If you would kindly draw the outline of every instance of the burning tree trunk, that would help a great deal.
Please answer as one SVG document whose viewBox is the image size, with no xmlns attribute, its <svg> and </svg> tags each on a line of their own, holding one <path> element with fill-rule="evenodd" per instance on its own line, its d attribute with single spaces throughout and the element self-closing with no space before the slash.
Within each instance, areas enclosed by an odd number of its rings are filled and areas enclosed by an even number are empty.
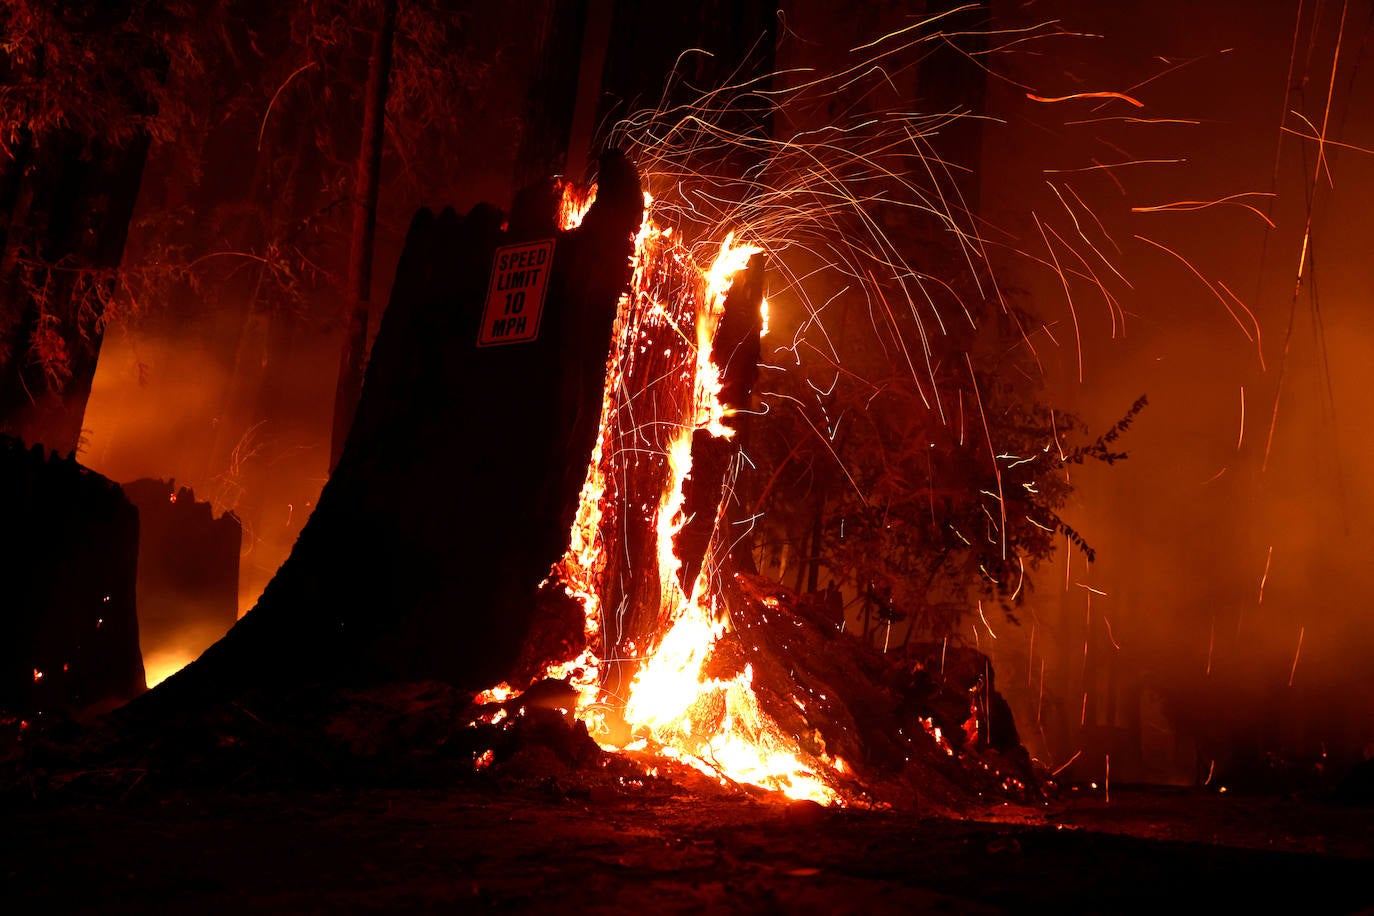
<svg viewBox="0 0 1374 916">
<path fill-rule="evenodd" d="M 735 484 L 743 430 L 751 403 L 759 358 L 764 279 L 764 256 L 755 254 L 731 286 L 711 349 L 711 358 L 720 371 L 719 402 L 725 413 L 720 422 L 732 435 L 718 437 L 708 430 L 698 430 L 693 433 L 691 465 L 693 469 L 684 486 L 684 513 L 687 520 L 677 539 L 680 561 L 679 584 L 690 593 L 719 522 L 748 524 L 740 509 L 747 500 L 738 499 Z M 734 569 L 752 571 L 754 567 L 748 530 L 736 533 L 727 527 L 720 529 L 726 540 L 719 555 L 728 556 Z"/>
<path fill-rule="evenodd" d="M 737 450 L 726 407 L 748 403 L 756 370 L 764 263 L 756 256 L 748 270 L 740 270 L 758 250 L 727 245 L 711 274 L 705 274 L 670 235 L 647 226 L 641 233 L 632 293 L 623 300 L 607 377 L 600 450 L 590 470 L 572 546 L 554 582 L 581 596 L 586 605 L 596 653 L 615 661 L 602 673 L 607 694 L 623 697 L 644 653 L 659 643 L 692 594 L 718 528 L 730 468 Z M 726 374 L 719 376 L 712 341 L 725 356 Z"/>
</svg>

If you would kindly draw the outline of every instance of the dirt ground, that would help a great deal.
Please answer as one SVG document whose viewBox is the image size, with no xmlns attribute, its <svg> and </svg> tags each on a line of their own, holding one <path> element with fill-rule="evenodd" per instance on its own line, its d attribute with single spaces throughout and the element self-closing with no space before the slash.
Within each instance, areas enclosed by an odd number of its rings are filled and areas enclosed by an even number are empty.
<svg viewBox="0 0 1374 916">
<path fill-rule="evenodd" d="M 1069 792 L 1038 808 L 996 807 L 960 819 L 893 811 L 842 809 L 670 785 L 575 788 L 549 781 L 542 785 L 338 791 L 329 793 L 129 793 L 123 801 L 72 799 L 0 810 L 0 911 L 7 913 L 433 912 L 718 913 L 864 913 L 935 911 L 961 913 L 1291 912 L 1304 914 L 1374 912 L 1374 840 L 1369 811 L 1293 796 L 1243 797 L 1198 790 L 1113 787 L 1109 802 L 1100 792 Z"/>
</svg>

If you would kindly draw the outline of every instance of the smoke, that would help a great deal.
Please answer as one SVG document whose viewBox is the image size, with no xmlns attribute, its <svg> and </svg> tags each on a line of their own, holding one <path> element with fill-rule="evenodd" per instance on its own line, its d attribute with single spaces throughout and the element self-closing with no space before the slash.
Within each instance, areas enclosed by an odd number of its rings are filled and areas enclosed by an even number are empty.
<svg viewBox="0 0 1374 916">
<path fill-rule="evenodd" d="M 1101 430 L 1143 392 L 1151 404 L 1120 443 L 1131 457 L 1121 465 L 1074 469 L 1075 505 L 1067 518 L 1097 550 L 1096 564 L 1068 555 L 1038 583 L 1036 655 L 1048 656 L 1046 688 L 1063 723 L 1056 735 L 1044 729 L 1038 665 L 1022 632 L 1002 651 L 1022 688 L 1017 711 L 1043 753 L 1060 762 L 1083 750 L 1082 771 L 1100 776 L 1116 730 L 1142 732 L 1142 720 L 1165 721 L 1180 745 L 1164 759 L 1137 761 L 1133 777 L 1187 782 L 1217 761 L 1218 773 L 1286 761 L 1356 760 L 1374 738 L 1371 700 L 1374 624 L 1368 606 L 1374 568 L 1367 560 L 1374 487 L 1368 472 L 1374 432 L 1367 420 L 1374 323 L 1366 301 L 1374 283 L 1369 202 L 1374 188 L 1374 155 L 1328 146 L 1318 173 L 1319 144 L 1279 129 L 1308 130 L 1299 113 L 1335 140 L 1369 147 L 1368 123 L 1354 115 L 1374 106 L 1374 83 L 1359 63 L 1371 17 L 1370 3 L 1351 4 L 1338 44 L 1340 7 L 1296 20 L 1297 7 L 1170 3 L 1065 11 L 1065 27 L 1102 35 L 1070 71 L 1064 60 L 1036 62 L 1034 72 L 1044 82 L 1126 90 L 1145 104 L 1130 116 L 1167 122 L 1112 120 L 1123 112 L 1095 103 L 1065 117 L 1001 84 L 995 96 L 1013 142 L 989 143 L 984 194 L 1026 248 L 1040 239 L 1015 213 L 1028 207 L 1065 227 L 1065 207 L 1044 189 L 1084 201 L 1104 232 L 1093 236 L 1130 285 L 1114 283 L 1118 314 L 1088 282 L 1073 281 L 1068 298 L 1059 277 L 1039 267 L 1014 267 L 1049 330 L 1033 338 L 1048 374 L 1047 398 Z M 1213 202 L 1237 193 L 1249 195 L 1206 207 L 1166 211 L 1133 209 L 1187 201 Z M 1071 326 L 1075 317 L 1083 340 L 1081 381 Z"/>
</svg>

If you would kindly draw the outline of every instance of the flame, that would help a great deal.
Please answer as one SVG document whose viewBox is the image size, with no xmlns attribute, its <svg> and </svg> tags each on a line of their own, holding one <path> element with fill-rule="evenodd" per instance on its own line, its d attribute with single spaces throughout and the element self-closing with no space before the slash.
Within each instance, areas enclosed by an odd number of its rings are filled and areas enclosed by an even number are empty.
<svg viewBox="0 0 1374 916">
<path fill-rule="evenodd" d="M 738 245 L 734 243 L 734 232 L 728 232 L 715 259 L 705 274 L 706 294 L 704 307 L 699 311 L 697 322 L 697 354 L 696 399 L 697 425 L 720 437 L 732 437 L 735 431 L 723 424 L 727 411 L 719 399 L 722 383 L 719 368 L 713 360 L 712 343 L 720 320 L 724 313 L 726 299 L 736 274 L 746 267 L 751 257 L 763 251 L 760 247 L 750 244 Z"/>
<path fill-rule="evenodd" d="M 579 227 L 596 198 L 597 184 L 585 187 L 572 182 L 560 181 L 558 187 L 560 194 L 560 202 L 557 218 L 558 227 L 565 232 Z"/>
<path fill-rule="evenodd" d="M 710 349 L 735 277 L 762 248 L 738 242 L 728 233 L 708 270 L 694 267 L 697 283 L 691 408 L 666 445 L 669 479 L 651 515 L 657 542 L 659 598 L 667 623 L 656 645 L 643 654 L 623 704 L 623 717 L 631 733 L 618 749 L 637 750 L 649 747 L 724 782 L 746 783 L 829 804 L 843 804 L 843 798 L 822 776 L 801 761 L 796 744 L 763 710 L 754 691 L 752 665 L 730 679 L 712 679 L 704 673 L 716 642 L 729 631 L 728 619 L 710 598 L 709 555 L 688 595 L 679 583 L 681 564 L 674 544 L 685 523 L 683 485 L 691 472 L 692 434 L 699 428 L 721 437 L 734 434 L 724 423 L 728 410 L 720 403 L 721 376 Z M 609 461 L 621 385 L 639 344 L 639 320 L 668 318 L 668 305 L 655 296 L 656 272 L 672 265 L 694 264 L 685 247 L 647 215 L 636 238 L 631 290 L 621 298 L 607 370 L 600 426 L 566 552 L 544 585 L 556 581 L 583 606 L 587 648 L 575 659 L 550 666 L 544 675 L 558 678 L 580 669 L 578 716 L 589 722 L 592 734 L 602 735 L 602 709 L 609 701 L 600 688 L 603 633 L 600 579 L 606 564 L 602 521 L 607 510 Z M 839 775 L 845 772 L 843 761 L 822 761 Z M 646 212 L 651 212 L 653 198 L 646 194 Z"/>
<path fill-rule="evenodd" d="M 472 702 L 482 705 L 504 702 L 516 694 L 516 690 L 506 682 L 502 683 L 479 693 Z"/>
</svg>

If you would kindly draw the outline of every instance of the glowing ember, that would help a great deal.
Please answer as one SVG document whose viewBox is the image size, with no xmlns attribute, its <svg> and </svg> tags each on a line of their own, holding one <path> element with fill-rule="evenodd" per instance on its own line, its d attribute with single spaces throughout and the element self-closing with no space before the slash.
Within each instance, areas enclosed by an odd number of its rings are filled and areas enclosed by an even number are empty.
<svg viewBox="0 0 1374 916">
<path fill-rule="evenodd" d="M 474 703 L 484 705 L 503 702 L 515 695 L 516 690 L 507 683 L 504 682 L 498 685 L 480 693 L 474 699 Z"/>
</svg>

